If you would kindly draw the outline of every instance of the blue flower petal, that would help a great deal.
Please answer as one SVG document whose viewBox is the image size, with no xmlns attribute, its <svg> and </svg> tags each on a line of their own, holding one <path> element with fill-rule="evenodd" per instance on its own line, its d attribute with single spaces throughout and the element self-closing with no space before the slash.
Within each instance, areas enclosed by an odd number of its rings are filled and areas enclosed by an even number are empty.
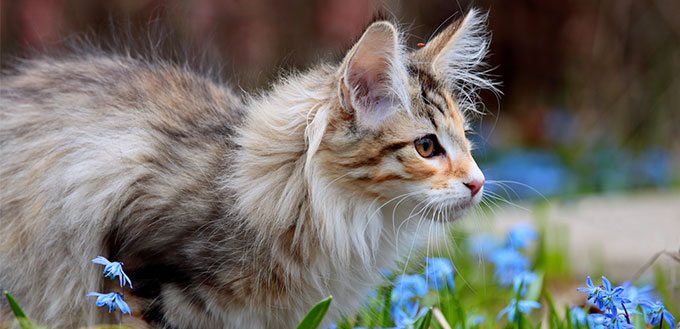
<svg viewBox="0 0 680 329">
<path fill-rule="evenodd" d="M 477 326 L 481 324 L 485 321 L 485 317 L 481 315 L 475 315 L 468 318 L 469 323 L 469 327 L 473 327 Z"/>
<path fill-rule="evenodd" d="M 577 324 L 581 326 L 586 326 L 587 316 L 583 309 L 579 308 L 572 308 L 570 311 L 571 322 L 573 327 L 577 327 Z"/>
<path fill-rule="evenodd" d="M 123 299 L 119 297 L 115 301 L 116 304 L 119 308 L 122 314 L 129 314 L 130 317 L 131 315 L 131 311 L 128 305 Z"/>
<path fill-rule="evenodd" d="M 609 280 L 604 276 L 601 277 L 602 281 L 602 284 L 604 288 L 604 290 L 609 291 L 611 290 L 611 284 Z"/>
<path fill-rule="evenodd" d="M 586 283 L 588 287 L 593 288 L 594 286 L 593 282 L 590 276 L 587 276 Z"/>
<path fill-rule="evenodd" d="M 121 289 L 127 282 L 132 289 L 132 283 L 128 276 L 124 273 L 123 268 L 123 264 L 117 261 L 112 262 L 101 256 L 99 256 L 91 261 L 98 264 L 106 265 L 103 272 L 105 277 L 109 277 L 113 280 L 115 277 L 119 277 Z"/>
<path fill-rule="evenodd" d="M 663 314 L 664 314 L 663 318 L 665 322 L 666 321 L 670 327 L 670 328 L 674 328 L 675 326 L 675 320 L 674 318 L 669 311 L 664 309 Z"/>
<path fill-rule="evenodd" d="M 540 303 L 535 301 L 527 300 L 521 300 L 518 302 L 514 299 L 512 299 L 509 305 L 505 308 L 498 314 L 497 321 L 501 319 L 503 315 L 507 313 L 509 321 L 515 321 L 515 309 L 519 310 L 520 313 L 527 314 L 531 313 L 531 309 L 540 308 Z"/>
<path fill-rule="evenodd" d="M 488 258 L 490 257 L 491 253 L 501 246 L 501 241 L 493 235 L 489 233 L 478 233 L 470 236 L 467 241 L 467 245 L 469 249 L 474 255 L 487 257 Z"/>
<path fill-rule="evenodd" d="M 93 263 L 104 265 L 107 266 L 112 263 L 109 260 L 102 256 L 99 256 L 92 260 Z"/>
<path fill-rule="evenodd" d="M 108 293 L 106 294 L 94 292 L 89 292 L 91 293 L 86 294 L 86 297 L 97 296 L 96 302 L 96 306 L 101 307 L 103 306 L 107 308 L 109 312 L 114 311 L 119 308 L 123 314 L 127 313 L 131 315 L 129 306 L 124 302 L 121 294 L 117 292 Z"/>
<path fill-rule="evenodd" d="M 424 278 L 418 275 L 401 275 L 394 279 L 394 287 L 391 294 L 392 307 L 391 309 L 393 318 L 399 315 L 396 313 L 402 308 L 406 307 L 410 309 L 414 303 L 418 303 L 418 298 L 427 295 L 427 284 Z"/>
<path fill-rule="evenodd" d="M 515 226 L 508 234 L 508 241 L 511 246 L 522 249 L 526 249 L 532 241 L 534 241 L 538 238 L 538 234 L 535 229 L 528 224 L 524 223 Z"/>
<path fill-rule="evenodd" d="M 449 260 L 444 258 L 426 258 L 425 276 L 428 280 L 429 285 L 435 290 L 440 290 L 448 284 L 449 289 L 453 292 L 454 290 L 454 285 L 453 274 L 454 270 L 453 266 Z"/>
<path fill-rule="evenodd" d="M 528 271 L 524 271 L 516 275 L 513 279 L 513 293 L 517 293 L 521 285 L 522 289 L 519 295 L 524 296 L 526 293 L 527 284 L 528 285 L 536 280 L 536 275 L 532 272 Z"/>
</svg>

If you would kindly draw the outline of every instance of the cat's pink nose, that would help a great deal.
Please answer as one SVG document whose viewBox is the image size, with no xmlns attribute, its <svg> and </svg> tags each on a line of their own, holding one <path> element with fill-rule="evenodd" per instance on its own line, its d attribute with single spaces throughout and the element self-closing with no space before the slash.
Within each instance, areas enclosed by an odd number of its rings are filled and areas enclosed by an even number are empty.
<svg viewBox="0 0 680 329">
<path fill-rule="evenodd" d="M 484 180 L 470 180 L 472 181 L 462 183 L 466 186 L 466 187 L 470 189 L 471 193 L 472 198 L 473 197 L 477 194 L 484 184 Z"/>
</svg>

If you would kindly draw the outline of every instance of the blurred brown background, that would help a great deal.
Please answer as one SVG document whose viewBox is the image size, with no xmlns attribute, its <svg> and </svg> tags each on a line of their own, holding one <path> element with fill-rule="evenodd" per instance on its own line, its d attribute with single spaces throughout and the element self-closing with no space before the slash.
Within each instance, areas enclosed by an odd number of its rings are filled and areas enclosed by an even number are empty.
<svg viewBox="0 0 680 329">
<path fill-rule="evenodd" d="M 491 63 L 504 94 L 499 101 L 492 95 L 485 95 L 489 114 L 483 121 L 480 138 L 496 149 L 519 147 L 544 149 L 567 148 L 567 156 L 560 156 L 567 166 L 584 158 L 597 157 L 600 149 L 622 149 L 628 154 L 637 154 L 651 148 L 662 151 L 669 174 L 660 179 L 677 181 L 680 128 L 680 0 L 649 0 L 476 1 L 278 0 L 202 0 L 190 1 L 168 0 L 1 0 L 1 59 L 24 54 L 31 48 L 59 48 L 64 37 L 86 33 L 106 39 L 112 29 L 128 28 L 132 31 L 142 31 L 153 21 L 175 32 L 172 42 L 204 51 L 223 64 L 222 74 L 226 80 L 248 91 L 266 86 L 281 69 L 304 69 L 320 61 L 330 59 L 338 60 L 378 11 L 399 22 L 407 32 L 409 47 L 426 41 L 440 26 L 473 5 L 490 12 L 490 28 L 493 33 Z M 592 166 L 601 166 L 600 160 L 594 160 Z"/>
</svg>

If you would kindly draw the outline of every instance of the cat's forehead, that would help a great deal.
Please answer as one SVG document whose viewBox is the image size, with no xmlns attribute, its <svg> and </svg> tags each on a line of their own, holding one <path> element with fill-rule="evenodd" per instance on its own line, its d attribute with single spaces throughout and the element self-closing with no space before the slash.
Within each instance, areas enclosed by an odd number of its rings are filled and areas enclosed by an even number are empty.
<svg viewBox="0 0 680 329">
<path fill-rule="evenodd" d="M 448 88 L 444 82 L 437 78 L 437 74 L 424 65 L 410 65 L 407 67 L 410 78 L 410 82 L 412 86 L 412 93 L 413 105 L 411 109 L 414 115 L 422 119 L 427 119 L 427 122 L 435 129 L 440 131 L 444 130 L 457 135 L 464 135 L 464 132 L 467 127 L 467 120 L 464 112 L 460 109 L 454 92 Z"/>
</svg>

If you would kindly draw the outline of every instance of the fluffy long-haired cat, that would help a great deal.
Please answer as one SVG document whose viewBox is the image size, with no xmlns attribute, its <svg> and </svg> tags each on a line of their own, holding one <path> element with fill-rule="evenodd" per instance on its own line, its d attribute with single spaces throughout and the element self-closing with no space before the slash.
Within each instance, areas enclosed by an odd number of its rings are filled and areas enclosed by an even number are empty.
<svg viewBox="0 0 680 329">
<path fill-rule="evenodd" d="M 91 260 L 99 255 L 122 262 L 135 288 L 125 295 L 133 314 L 122 321 L 134 327 L 177 328 L 292 328 L 313 304 L 330 295 L 334 296 L 327 322 L 357 310 L 365 293 L 383 280 L 379 270 L 394 268 L 399 256 L 397 242 L 408 247 L 429 234 L 427 228 L 459 218 L 480 200 L 485 178 L 470 154 L 467 116 L 477 110 L 477 90 L 494 86 L 482 73 L 488 46 L 484 15 L 473 9 L 421 48 L 405 49 L 400 32 L 389 22 L 372 23 L 340 63 L 321 65 L 301 74 L 288 75 L 259 96 L 238 95 L 225 86 L 179 65 L 99 52 L 25 60 L 3 73 L 0 86 L 0 288 L 11 292 L 34 321 L 54 327 L 75 327 L 119 320 L 83 296 L 90 291 L 114 291 L 118 282 L 105 279 Z M 9 320 L 9 308 L 0 302 L 1 320 Z"/>
</svg>

